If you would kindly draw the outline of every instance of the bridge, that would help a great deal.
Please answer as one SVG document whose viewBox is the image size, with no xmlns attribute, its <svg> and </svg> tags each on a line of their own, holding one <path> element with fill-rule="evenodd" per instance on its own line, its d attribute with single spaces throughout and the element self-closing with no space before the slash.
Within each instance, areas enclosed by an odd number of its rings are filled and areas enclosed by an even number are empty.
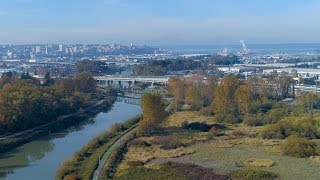
<svg viewBox="0 0 320 180">
<path fill-rule="evenodd" d="M 129 77 L 121 76 L 95 76 L 94 79 L 98 81 L 99 84 L 113 84 L 113 82 L 117 82 L 120 84 L 123 82 L 132 83 L 139 82 L 150 83 L 154 84 L 153 83 L 167 84 L 167 83 L 169 79 L 168 77 L 141 77 L 127 76 Z"/>
<path fill-rule="evenodd" d="M 120 102 L 122 101 L 128 104 L 139 105 L 141 104 L 141 98 L 137 97 L 123 96 L 118 96 L 116 99 L 116 101 Z"/>
<path fill-rule="evenodd" d="M 312 86 L 306 86 L 296 85 L 295 87 L 295 91 L 296 95 L 299 95 L 305 92 L 307 92 L 320 93 L 320 87 Z"/>
</svg>

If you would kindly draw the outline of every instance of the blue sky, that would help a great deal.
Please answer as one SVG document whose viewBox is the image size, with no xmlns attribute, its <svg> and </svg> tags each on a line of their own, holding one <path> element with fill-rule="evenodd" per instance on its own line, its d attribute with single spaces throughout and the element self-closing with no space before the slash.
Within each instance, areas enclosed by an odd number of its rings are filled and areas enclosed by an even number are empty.
<svg viewBox="0 0 320 180">
<path fill-rule="evenodd" d="M 320 1 L 316 0 L 0 0 L 0 44 L 15 43 L 104 43 L 110 43 L 114 42 L 123 43 L 153 44 L 157 45 L 166 44 L 225 44 L 238 43 L 241 38 L 252 43 L 279 43 L 302 42 L 320 42 Z"/>
</svg>

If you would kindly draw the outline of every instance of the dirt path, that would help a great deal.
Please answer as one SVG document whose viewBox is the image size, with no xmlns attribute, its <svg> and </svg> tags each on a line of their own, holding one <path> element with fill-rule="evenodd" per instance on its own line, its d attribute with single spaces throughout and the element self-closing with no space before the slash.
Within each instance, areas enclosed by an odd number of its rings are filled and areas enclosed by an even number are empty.
<svg viewBox="0 0 320 180">
<path fill-rule="evenodd" d="M 113 144 L 110 148 L 109 147 L 105 153 L 104 153 L 102 157 L 99 161 L 98 167 L 97 168 L 94 173 L 92 180 L 97 180 L 99 179 L 99 175 L 103 169 L 109 157 L 113 150 L 114 150 L 119 147 L 126 138 L 131 135 L 136 128 L 134 128 L 137 126 L 133 126 L 135 127 L 133 128 L 129 130 L 115 142 Z"/>
</svg>

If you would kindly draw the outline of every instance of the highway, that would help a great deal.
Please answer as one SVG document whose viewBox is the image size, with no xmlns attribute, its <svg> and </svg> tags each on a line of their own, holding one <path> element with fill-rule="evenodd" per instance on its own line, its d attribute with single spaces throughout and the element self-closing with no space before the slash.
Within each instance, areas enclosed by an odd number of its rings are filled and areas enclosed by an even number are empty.
<svg viewBox="0 0 320 180">
<path fill-rule="evenodd" d="M 167 83 L 169 79 L 168 77 L 138 77 L 140 76 L 135 77 L 127 76 L 129 77 L 121 76 L 95 76 L 94 79 L 98 81 L 125 81 L 129 82 L 129 81 L 133 82 L 137 81 L 138 82 L 152 82 L 163 83 Z"/>
</svg>

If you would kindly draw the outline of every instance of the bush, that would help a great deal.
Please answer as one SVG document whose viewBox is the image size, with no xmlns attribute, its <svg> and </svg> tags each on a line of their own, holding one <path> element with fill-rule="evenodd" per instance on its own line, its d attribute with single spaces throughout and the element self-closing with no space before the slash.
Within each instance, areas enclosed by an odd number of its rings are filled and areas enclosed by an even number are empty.
<svg viewBox="0 0 320 180">
<path fill-rule="evenodd" d="M 244 115 L 243 119 L 243 123 L 249 126 L 262 126 L 264 124 L 263 119 L 261 113 L 257 114 L 259 115 L 248 114 Z"/>
<path fill-rule="evenodd" d="M 283 139 L 288 137 L 292 135 L 295 135 L 299 137 L 304 137 L 310 139 L 314 139 L 319 137 L 320 135 L 320 123 L 319 118 L 315 118 L 308 115 L 302 115 L 298 116 L 294 116 L 288 117 L 278 122 L 278 123 L 266 126 L 261 132 L 261 134 L 263 138 L 272 139 Z"/>
<path fill-rule="evenodd" d="M 185 121 L 181 123 L 181 128 L 184 129 L 188 129 L 188 125 L 189 125 L 187 121 Z"/>
<path fill-rule="evenodd" d="M 242 137 L 246 134 L 244 132 L 239 130 L 236 130 L 232 132 L 232 135 L 235 137 Z"/>
<path fill-rule="evenodd" d="M 175 149 L 184 145 L 182 143 L 171 136 L 162 136 L 164 137 L 159 137 L 153 140 L 152 143 L 159 145 L 160 145 L 160 148 L 166 150 Z"/>
<path fill-rule="evenodd" d="M 298 157 L 302 158 L 306 157 L 315 156 L 319 154 L 319 150 L 316 144 L 304 138 L 300 138 L 296 136 L 290 136 L 290 137 L 286 139 L 283 143 L 281 147 L 282 154 L 285 155 L 294 157 Z"/>
<path fill-rule="evenodd" d="M 260 111 L 264 113 L 269 112 L 267 111 L 271 110 L 273 105 L 270 103 L 265 103 L 260 106 Z"/>
<path fill-rule="evenodd" d="M 231 124 L 236 124 L 241 122 L 241 119 L 239 118 L 240 117 L 232 114 L 228 114 L 223 117 L 223 121 L 221 122 L 225 122 Z"/>
<path fill-rule="evenodd" d="M 131 141 L 128 143 L 128 146 L 137 147 L 147 147 L 152 146 L 150 144 L 140 139 L 135 139 Z"/>
<path fill-rule="evenodd" d="M 284 108 L 274 108 L 276 109 L 271 109 L 268 113 L 268 118 L 267 122 L 271 124 L 277 123 L 279 121 L 285 117 L 289 114 L 287 110 Z"/>
<path fill-rule="evenodd" d="M 209 125 L 204 123 L 194 122 L 195 123 L 185 124 L 186 123 L 182 124 L 182 125 L 184 129 L 196 130 L 197 131 L 203 132 L 207 132 L 211 129 L 212 125 Z"/>
<path fill-rule="evenodd" d="M 235 179 L 244 180 L 272 180 L 277 178 L 277 175 L 273 173 L 265 171 L 257 170 L 246 169 L 242 169 L 231 173 L 231 177 Z"/>
<path fill-rule="evenodd" d="M 219 129 L 218 128 L 214 126 L 214 127 L 211 128 L 209 132 L 215 135 L 217 135 L 219 131 Z"/>
<path fill-rule="evenodd" d="M 78 180 L 79 179 L 76 174 L 70 174 L 66 176 L 65 175 L 64 180 Z"/>
<path fill-rule="evenodd" d="M 212 107 L 208 106 L 210 107 L 205 107 L 199 110 L 199 113 L 200 115 L 209 116 L 213 115 Z"/>
<path fill-rule="evenodd" d="M 129 161 L 128 160 L 127 165 L 131 167 L 143 166 L 145 164 L 141 161 Z"/>
</svg>

